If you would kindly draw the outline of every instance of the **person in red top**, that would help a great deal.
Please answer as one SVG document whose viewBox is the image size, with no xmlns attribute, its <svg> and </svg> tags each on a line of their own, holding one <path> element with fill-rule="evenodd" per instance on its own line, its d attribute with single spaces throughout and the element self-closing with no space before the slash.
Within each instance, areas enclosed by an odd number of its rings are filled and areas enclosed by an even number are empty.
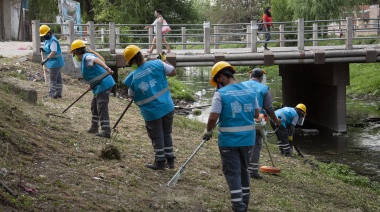
<svg viewBox="0 0 380 212">
<path fill-rule="evenodd" d="M 265 32 L 265 41 L 266 41 L 262 47 L 266 50 L 270 50 L 267 48 L 267 44 L 271 37 L 270 34 L 270 27 L 274 28 L 272 22 L 271 7 L 266 7 L 268 8 L 265 8 L 264 14 L 262 18 L 263 26 L 263 32 Z"/>
</svg>

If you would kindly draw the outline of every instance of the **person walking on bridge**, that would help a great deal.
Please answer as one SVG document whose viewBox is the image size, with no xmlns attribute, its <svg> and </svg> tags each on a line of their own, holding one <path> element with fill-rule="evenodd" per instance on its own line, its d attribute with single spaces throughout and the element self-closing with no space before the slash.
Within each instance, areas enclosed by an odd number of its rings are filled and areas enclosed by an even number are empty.
<svg viewBox="0 0 380 212">
<path fill-rule="evenodd" d="M 222 167 L 230 192 L 232 207 L 233 211 L 247 211 L 250 197 L 250 181 L 248 169 L 248 165 L 249 157 L 253 147 L 255 139 L 255 125 L 254 118 L 259 118 L 259 107 L 256 98 L 256 92 L 241 83 L 236 83 L 234 78 L 235 70 L 229 63 L 222 61 L 215 64 L 212 69 L 210 84 L 214 87 L 219 86 L 213 97 L 211 110 L 203 137 L 204 140 L 209 140 L 212 135 L 212 131 L 218 120 L 218 144 L 222 162 Z"/>
<path fill-rule="evenodd" d="M 92 50 L 87 50 L 84 41 L 80 40 L 74 40 L 71 46 L 71 52 L 70 52 L 73 56 L 74 63 L 80 63 L 81 72 L 83 77 L 90 86 L 96 84 L 99 80 L 103 80 L 98 84 L 91 89 L 94 95 L 91 102 L 91 111 L 92 115 L 91 126 L 87 132 L 95 134 L 100 137 L 110 138 L 111 136 L 109 113 L 109 109 L 108 106 L 109 102 L 109 98 L 111 91 L 112 87 L 116 84 L 112 76 L 113 72 L 105 63 L 103 57 L 96 52 Z M 99 134 L 99 121 L 101 128 L 102 132 Z"/>
<path fill-rule="evenodd" d="M 161 22 L 163 24 L 167 23 L 163 17 L 162 15 L 163 11 L 159 9 L 156 9 L 154 14 L 156 18 L 154 22 L 151 25 L 145 26 L 145 29 L 152 28 L 153 26 L 154 30 L 154 33 L 158 32 L 157 31 L 156 26 L 157 22 Z M 170 47 L 165 37 L 164 32 L 162 35 L 162 42 L 164 43 L 167 50 L 166 54 L 171 52 Z M 153 53 L 154 48 L 155 50 L 156 39 L 157 39 L 155 35 L 152 42 L 152 44 L 151 48 L 147 51 L 149 54 Z"/>
<path fill-rule="evenodd" d="M 274 122 L 277 126 L 281 126 L 281 120 L 276 117 L 272 103 L 273 102 L 271 94 L 269 90 L 269 87 L 262 83 L 264 75 L 266 71 L 260 68 L 254 68 L 251 72 L 250 76 L 250 80 L 243 82 L 244 85 L 253 89 L 256 93 L 258 103 L 260 112 L 264 117 L 269 115 L 269 116 Z M 258 172 L 259 168 L 259 164 L 260 154 L 262 146 L 262 136 L 259 130 L 256 130 L 256 135 L 255 144 L 251 153 L 250 158 L 249 167 L 250 177 L 256 179 L 262 179 Z"/>
<path fill-rule="evenodd" d="M 41 65 L 45 65 L 49 72 L 50 78 L 50 83 L 48 96 L 55 99 L 58 98 L 62 98 L 62 93 L 63 87 L 62 82 L 61 69 L 64 65 L 64 61 L 63 59 L 59 41 L 57 39 L 53 34 L 52 30 L 46 25 L 41 25 L 39 29 L 40 35 L 44 40 L 44 46 L 40 50 L 45 54 L 44 60 L 41 61 Z"/>
<path fill-rule="evenodd" d="M 136 69 L 128 75 L 124 81 L 124 84 L 128 86 L 128 95 L 134 98 L 135 103 L 140 109 L 140 111 L 145 121 L 145 125 L 148 135 L 152 142 L 152 144 L 155 154 L 155 159 L 153 164 L 146 164 L 145 167 L 155 170 L 165 170 L 166 166 L 173 170 L 175 157 L 173 152 L 172 129 L 174 114 L 174 106 L 166 76 L 170 76 L 171 77 L 176 75 L 176 71 L 174 67 L 167 62 L 165 54 L 160 54 L 162 60 L 155 60 L 145 61 L 139 47 L 134 45 L 130 45 L 125 48 L 123 53 L 127 63 L 127 64 Z"/>
<path fill-rule="evenodd" d="M 267 48 L 268 41 L 269 41 L 271 37 L 270 30 L 271 26 L 273 29 L 274 27 L 272 23 L 271 7 L 267 7 L 266 9 L 265 7 L 264 13 L 262 18 L 263 26 L 263 32 L 265 32 L 265 42 L 263 46 L 264 50 L 271 50 Z"/>
<path fill-rule="evenodd" d="M 275 132 L 278 142 L 279 149 L 282 155 L 286 156 L 293 157 L 293 154 L 290 147 L 289 142 L 293 142 L 293 137 L 294 131 L 296 124 L 303 125 L 303 121 L 306 115 L 306 106 L 300 102 L 295 108 L 287 107 L 281 108 L 275 111 L 276 117 L 279 117 L 281 119 L 281 123 L 278 127 L 272 119 L 270 122 L 271 126 Z"/>
</svg>

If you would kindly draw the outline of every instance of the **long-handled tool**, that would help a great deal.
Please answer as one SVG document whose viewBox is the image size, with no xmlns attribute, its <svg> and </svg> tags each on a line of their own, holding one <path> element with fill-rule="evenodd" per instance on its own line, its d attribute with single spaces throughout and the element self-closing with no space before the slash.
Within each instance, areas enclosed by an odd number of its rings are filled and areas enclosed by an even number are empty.
<svg viewBox="0 0 380 212">
<path fill-rule="evenodd" d="M 63 111 L 62 110 L 62 114 L 64 113 L 70 108 L 79 100 L 86 94 L 96 86 L 104 79 L 111 74 L 108 74 L 106 75 L 99 80 L 88 89 L 79 97 L 72 103 Z M 46 113 L 46 116 L 54 116 L 63 117 L 55 113 Z"/>
<path fill-rule="evenodd" d="M 264 119 L 261 119 L 260 122 L 256 122 L 256 129 L 260 131 L 261 134 L 263 139 L 263 143 L 265 143 L 268 153 L 269 156 L 272 164 L 272 166 L 262 166 L 260 167 L 260 171 L 267 173 L 269 173 L 276 174 L 281 172 L 280 168 L 276 167 L 275 166 L 272 158 L 271 155 L 267 142 L 267 133 L 265 129 L 265 127 L 266 123 Z"/>
<path fill-rule="evenodd" d="M 187 160 L 180 168 L 177 172 L 171 179 L 167 184 L 167 186 L 173 188 L 176 184 L 180 177 L 182 172 L 183 172 L 186 166 L 190 161 L 203 145 L 207 140 L 203 140 L 201 143 L 192 154 Z"/>
<path fill-rule="evenodd" d="M 41 65 L 43 66 L 44 78 L 44 85 L 47 86 L 47 77 L 45 65 Z M 41 55 L 41 59 L 43 62 L 44 58 L 43 55 L 43 51 L 40 51 Z"/>
<path fill-rule="evenodd" d="M 131 105 L 133 103 L 134 99 L 132 97 L 132 99 L 123 112 L 115 124 L 112 129 L 115 129 L 121 120 L 124 115 Z"/>
<path fill-rule="evenodd" d="M 8 193 L 15 197 L 17 197 L 17 194 L 12 191 L 9 187 L 0 180 L 0 186 L 4 188 Z"/>
<path fill-rule="evenodd" d="M 204 144 L 207 140 L 203 140 L 201 143 L 192 154 L 180 168 L 167 184 L 166 186 L 173 188 L 175 186 L 186 166 L 199 150 Z M 214 129 L 219 122 L 217 122 L 214 127 L 213 129 Z"/>
</svg>

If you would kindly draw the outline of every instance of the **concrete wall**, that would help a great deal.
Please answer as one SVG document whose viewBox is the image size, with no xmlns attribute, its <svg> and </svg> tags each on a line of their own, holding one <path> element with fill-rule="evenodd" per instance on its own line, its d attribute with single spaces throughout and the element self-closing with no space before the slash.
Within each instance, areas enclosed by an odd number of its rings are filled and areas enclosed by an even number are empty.
<svg viewBox="0 0 380 212">
<path fill-rule="evenodd" d="M 2 25 L 3 31 L 2 35 L 3 35 L 2 39 L 5 40 L 11 40 L 11 8 L 11 0 L 3 0 L 3 10 L 1 11 L 0 12 L 2 12 L 2 16 L 3 20 L 0 20 L 1 21 L 3 21 L 0 24 Z"/>
<path fill-rule="evenodd" d="M 0 40 L 6 40 L 4 41 L 13 40 L 18 40 L 19 28 L 20 16 L 21 0 L 0 0 Z"/>
<path fill-rule="evenodd" d="M 21 17 L 20 14 L 21 0 L 12 0 L 10 3 L 10 10 L 11 20 L 10 24 L 11 30 L 11 39 L 14 40 L 18 40 L 18 36 L 20 17 Z"/>
<path fill-rule="evenodd" d="M 313 64 L 280 65 L 280 76 L 282 76 L 282 81 L 283 103 L 286 106 L 294 107 L 299 103 L 304 103 L 307 108 L 307 115 L 306 120 L 318 125 L 326 127 L 337 132 L 347 132 L 346 119 L 346 86 L 349 85 L 349 63 L 330 63 L 321 65 Z"/>
</svg>

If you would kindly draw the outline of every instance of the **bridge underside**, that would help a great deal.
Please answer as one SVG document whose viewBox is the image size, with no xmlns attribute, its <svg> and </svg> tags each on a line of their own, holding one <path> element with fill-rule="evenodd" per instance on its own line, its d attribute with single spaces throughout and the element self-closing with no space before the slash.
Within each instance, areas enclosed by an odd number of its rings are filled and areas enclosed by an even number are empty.
<svg viewBox="0 0 380 212">
<path fill-rule="evenodd" d="M 347 132 L 346 117 L 346 86 L 349 85 L 349 63 L 328 63 L 324 64 L 298 64 L 280 65 L 279 69 L 282 79 L 283 105 L 293 107 L 300 103 L 304 103 L 307 108 L 307 113 L 306 120 L 314 124 L 325 127 L 337 132 Z"/>
</svg>

